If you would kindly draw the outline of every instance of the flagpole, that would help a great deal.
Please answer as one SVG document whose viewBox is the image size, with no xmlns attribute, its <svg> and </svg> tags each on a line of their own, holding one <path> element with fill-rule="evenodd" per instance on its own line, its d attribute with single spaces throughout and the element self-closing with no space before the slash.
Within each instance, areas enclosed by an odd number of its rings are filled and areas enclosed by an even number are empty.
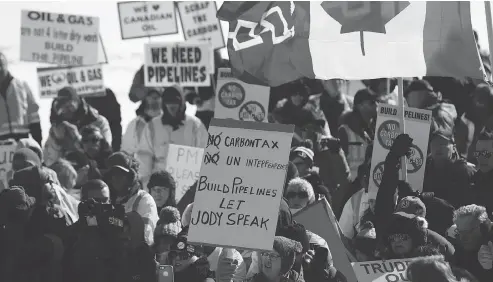
<svg viewBox="0 0 493 282">
<path fill-rule="evenodd" d="M 405 106 L 403 92 L 403 87 L 404 89 L 403 82 L 403 78 L 399 76 L 398 81 L 398 93 L 399 99 L 398 97 L 400 112 L 401 112 L 400 116 L 401 132 L 403 135 L 406 131 L 405 130 L 405 117 L 404 119 Z M 401 168 L 402 180 L 407 181 L 407 159 L 405 156 L 401 158 Z"/>
<path fill-rule="evenodd" d="M 485 1 L 484 4 L 485 4 L 486 20 L 487 29 L 489 45 L 489 54 L 490 68 L 493 67 L 493 51 L 492 53 L 493 47 L 493 25 L 491 9 L 491 5 L 490 1 Z M 489 77 L 490 81 L 493 77 Z"/>
</svg>

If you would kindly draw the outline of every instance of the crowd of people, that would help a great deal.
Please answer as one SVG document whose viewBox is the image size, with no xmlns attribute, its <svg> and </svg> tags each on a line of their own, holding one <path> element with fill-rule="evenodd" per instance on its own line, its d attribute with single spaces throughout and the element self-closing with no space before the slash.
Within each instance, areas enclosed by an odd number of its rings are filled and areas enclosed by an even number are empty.
<svg viewBox="0 0 493 282">
<path fill-rule="evenodd" d="M 414 139 L 403 133 L 397 137 L 384 161 L 384 171 L 376 199 L 369 199 L 368 192 L 378 104 L 398 104 L 397 79 L 378 79 L 363 81 L 365 87 L 351 97 L 342 92 L 348 82 L 340 79 L 326 81 L 302 79 L 270 89 L 269 122 L 296 125 L 272 251 L 264 252 L 189 244 L 187 239 L 196 188 L 193 184 L 177 203 L 177 184 L 166 168 L 168 145 L 173 144 L 204 148 L 207 144 L 207 129 L 214 114 L 214 89 L 210 87 L 188 88 L 175 87 L 151 88 L 143 86 L 143 67 L 137 71 L 128 98 L 140 104 L 135 117 L 123 133 L 120 108 L 114 93 L 108 88 L 104 97 L 82 98 L 72 86 L 61 89 L 52 104 L 49 129 L 41 127 L 35 95 L 21 77 L 14 77 L 8 70 L 7 58 L 0 52 L 0 140 L 15 140 L 17 147 L 12 160 L 12 171 L 7 174 L 8 184 L 0 194 L 0 282 L 47 281 L 58 282 L 159 281 L 160 265 L 172 265 L 176 282 L 231 281 L 276 282 L 340 282 L 348 280 L 334 265 L 329 242 L 293 220 L 293 214 L 325 197 L 336 215 L 345 247 L 360 261 L 417 258 L 408 268 L 408 282 L 493 281 L 493 224 L 489 217 L 493 211 L 493 171 L 480 167 L 475 145 L 481 140 L 493 140 L 493 88 L 487 84 L 467 79 L 423 77 L 406 81 L 403 93 L 407 106 L 432 111 L 432 121 L 429 136 L 429 146 L 422 192 L 399 178 L 400 159 L 408 154 Z M 186 102 L 197 105 L 195 117 L 186 113 Z M 228 66 L 229 62 L 216 56 L 216 68 Z M 49 138 L 42 143 L 42 130 L 49 130 Z"/>
</svg>

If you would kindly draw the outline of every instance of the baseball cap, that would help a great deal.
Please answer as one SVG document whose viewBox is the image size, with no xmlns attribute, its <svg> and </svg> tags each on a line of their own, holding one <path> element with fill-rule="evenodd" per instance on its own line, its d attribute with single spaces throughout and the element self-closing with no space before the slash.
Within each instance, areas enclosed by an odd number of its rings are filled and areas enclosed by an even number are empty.
<svg viewBox="0 0 493 282">
<path fill-rule="evenodd" d="M 355 94 L 353 104 L 355 105 L 359 105 L 366 101 L 367 101 L 377 102 L 377 97 L 373 94 L 367 89 L 361 89 Z"/>
<path fill-rule="evenodd" d="M 290 158 L 290 160 L 292 160 L 296 157 L 300 157 L 304 160 L 310 160 L 312 163 L 314 159 L 314 153 L 312 150 L 305 147 L 296 147 L 292 152 Z"/>
<path fill-rule="evenodd" d="M 129 156 L 122 152 L 117 152 L 113 154 L 107 159 L 107 166 L 111 169 L 119 169 L 125 172 L 130 172 L 131 168 L 131 161 Z"/>
<path fill-rule="evenodd" d="M 417 197 L 413 196 L 409 196 L 402 198 L 397 205 L 396 209 L 395 210 L 396 213 L 401 212 L 408 214 L 424 217 L 426 216 L 426 207 L 424 203 Z"/>
</svg>

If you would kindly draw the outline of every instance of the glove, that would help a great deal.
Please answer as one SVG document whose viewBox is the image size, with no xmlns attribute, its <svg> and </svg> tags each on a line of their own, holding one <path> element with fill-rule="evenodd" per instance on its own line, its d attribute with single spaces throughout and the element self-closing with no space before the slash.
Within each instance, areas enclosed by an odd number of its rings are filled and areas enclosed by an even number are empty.
<svg viewBox="0 0 493 282">
<path fill-rule="evenodd" d="M 481 265 L 485 270 L 489 270 L 493 268 L 493 244 L 490 240 L 487 245 L 482 245 L 478 253 L 478 260 Z"/>
<path fill-rule="evenodd" d="M 407 134 L 400 134 L 394 141 L 390 151 L 394 156 L 399 158 L 405 156 L 406 156 L 410 153 L 410 149 L 413 142 L 413 139 Z"/>
</svg>

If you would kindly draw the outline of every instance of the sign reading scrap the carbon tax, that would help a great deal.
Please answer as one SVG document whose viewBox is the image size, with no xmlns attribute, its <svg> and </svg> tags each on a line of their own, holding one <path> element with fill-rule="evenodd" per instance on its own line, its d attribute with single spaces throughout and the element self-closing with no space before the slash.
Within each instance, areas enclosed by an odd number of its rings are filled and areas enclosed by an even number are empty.
<svg viewBox="0 0 493 282">
<path fill-rule="evenodd" d="M 167 87 L 175 85 L 179 85 L 182 87 L 187 87 L 210 86 L 210 74 L 214 73 L 213 51 L 209 43 L 153 43 L 145 45 L 145 64 L 144 68 L 145 86 L 150 87 Z"/>
<path fill-rule="evenodd" d="M 267 122 L 267 113 L 269 102 L 270 88 L 264 86 L 248 84 L 237 79 L 233 75 L 231 69 L 227 68 L 220 68 L 218 72 L 218 77 L 216 91 L 215 118 L 227 119 L 227 118 L 245 121 Z"/>
<path fill-rule="evenodd" d="M 103 73 L 101 65 L 95 65 L 91 66 L 69 67 L 43 68 L 37 68 L 39 89 L 41 98 L 53 98 L 57 96 L 58 91 L 64 87 L 70 86 L 76 89 L 78 95 L 83 96 L 90 96 L 92 97 L 105 95 L 105 88 L 103 80 Z"/>
<path fill-rule="evenodd" d="M 410 156 L 407 160 L 407 165 L 408 181 L 413 189 L 422 191 L 428 145 L 429 134 L 431 122 L 431 111 L 406 107 L 404 112 L 405 122 L 405 133 L 414 139 Z M 369 188 L 370 193 L 376 197 L 376 193 L 380 184 L 384 169 L 384 162 L 395 139 L 401 132 L 400 122 L 401 112 L 399 107 L 387 105 L 379 105 L 376 126 L 375 140 L 373 150 Z"/>
<path fill-rule="evenodd" d="M 225 47 L 224 39 L 220 22 L 216 15 L 217 13 L 217 8 L 214 1 L 178 1 L 177 5 L 180 16 L 181 22 L 184 32 L 185 41 L 202 41 L 209 42 L 214 50 Z"/>
</svg>

